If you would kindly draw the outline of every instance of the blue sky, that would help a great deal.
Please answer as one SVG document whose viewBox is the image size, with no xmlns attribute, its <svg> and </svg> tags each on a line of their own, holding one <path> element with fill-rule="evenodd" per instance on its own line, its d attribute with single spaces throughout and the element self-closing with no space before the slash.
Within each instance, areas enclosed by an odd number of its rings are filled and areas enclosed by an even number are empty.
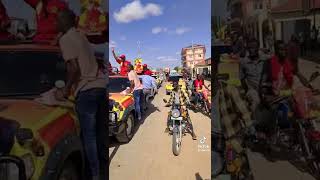
<svg viewBox="0 0 320 180">
<path fill-rule="evenodd" d="M 2 2 L 5 6 L 7 10 L 8 15 L 11 17 L 15 17 L 27 19 L 31 28 L 35 28 L 35 13 L 33 9 L 27 4 L 23 1 L 25 0 L 2 0 Z M 80 11 L 80 0 L 66 0 L 64 1 L 68 2 L 70 8 L 78 15 L 79 15 Z M 93 46 L 98 50 L 103 52 L 108 48 L 107 45 L 103 45 L 95 46 L 97 45 Z M 107 5 L 106 1 L 103 1 L 102 8 L 106 10 L 107 10 Z"/>
<path fill-rule="evenodd" d="M 110 23 L 110 44 L 109 55 L 111 64 L 117 67 L 119 66 L 115 61 L 111 53 L 111 47 L 115 47 L 115 50 L 118 55 L 125 54 L 128 60 L 133 61 L 138 55 L 138 42 L 140 42 L 141 54 L 144 62 L 155 68 L 162 67 L 173 67 L 181 65 L 181 49 L 192 44 L 192 42 L 196 44 L 203 44 L 207 47 L 206 57 L 211 57 L 211 9 L 211 0 L 177 0 L 173 1 L 165 0 L 109 0 Z"/>
</svg>

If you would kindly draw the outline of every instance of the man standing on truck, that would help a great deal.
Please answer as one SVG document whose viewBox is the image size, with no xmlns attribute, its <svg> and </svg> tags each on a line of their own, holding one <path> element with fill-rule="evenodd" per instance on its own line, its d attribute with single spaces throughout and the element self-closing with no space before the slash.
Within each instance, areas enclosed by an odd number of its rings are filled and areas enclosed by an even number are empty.
<svg viewBox="0 0 320 180">
<path fill-rule="evenodd" d="M 127 75 L 129 71 L 128 72 L 128 67 L 130 63 L 130 62 L 126 60 L 126 56 L 125 55 L 121 55 L 118 57 L 115 53 L 114 48 L 112 48 L 112 52 L 114 57 L 118 64 L 120 64 L 120 75 L 126 76 Z"/>
<path fill-rule="evenodd" d="M 75 107 L 80 123 L 82 137 L 82 141 L 90 169 L 92 180 L 106 179 L 107 159 L 106 161 L 107 153 L 106 151 L 107 147 L 106 140 L 108 136 L 105 122 L 107 111 L 106 93 L 107 79 L 103 73 L 99 70 L 97 62 L 88 40 L 83 34 L 76 30 L 76 18 L 72 11 L 68 10 L 60 11 L 57 18 L 57 24 L 59 32 L 62 33 L 59 43 L 63 57 L 65 61 L 67 72 L 67 80 L 66 85 L 63 89 L 56 92 L 56 98 L 59 100 L 66 100 L 71 94 L 71 89 L 75 89 L 74 95 L 76 98 L 75 103 Z"/>
<path fill-rule="evenodd" d="M 130 92 L 132 92 L 134 97 L 135 107 L 136 116 L 140 122 L 142 119 L 142 113 L 143 105 L 142 107 L 143 99 L 143 86 L 137 74 L 134 69 L 133 65 L 131 64 L 129 64 L 128 67 L 128 71 L 129 71 L 128 75 L 128 79 L 129 79 L 131 84 L 130 88 Z"/>
</svg>

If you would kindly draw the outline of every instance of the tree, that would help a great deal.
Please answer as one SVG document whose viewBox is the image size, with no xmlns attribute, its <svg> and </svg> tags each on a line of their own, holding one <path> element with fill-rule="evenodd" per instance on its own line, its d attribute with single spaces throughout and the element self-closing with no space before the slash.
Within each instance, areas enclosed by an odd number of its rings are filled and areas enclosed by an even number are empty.
<svg viewBox="0 0 320 180">
<path fill-rule="evenodd" d="M 174 66 L 174 70 L 178 72 L 179 72 L 179 68 L 180 69 L 177 65 L 175 68 Z"/>
</svg>

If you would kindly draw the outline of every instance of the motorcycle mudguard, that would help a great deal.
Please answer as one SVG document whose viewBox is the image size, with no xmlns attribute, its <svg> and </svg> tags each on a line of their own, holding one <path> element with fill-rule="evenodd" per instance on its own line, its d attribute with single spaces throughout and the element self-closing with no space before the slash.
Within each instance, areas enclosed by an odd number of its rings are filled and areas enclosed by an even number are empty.
<svg viewBox="0 0 320 180">
<path fill-rule="evenodd" d="M 175 126 L 172 131 L 174 132 L 172 133 L 178 133 L 178 128 L 179 127 Z"/>
</svg>

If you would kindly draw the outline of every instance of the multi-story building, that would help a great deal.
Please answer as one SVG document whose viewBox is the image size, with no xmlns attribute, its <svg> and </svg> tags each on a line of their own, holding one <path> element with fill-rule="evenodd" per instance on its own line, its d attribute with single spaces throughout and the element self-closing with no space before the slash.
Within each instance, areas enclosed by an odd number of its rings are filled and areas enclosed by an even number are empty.
<svg viewBox="0 0 320 180">
<path fill-rule="evenodd" d="M 293 34 L 298 35 L 302 32 L 308 35 L 314 24 L 317 29 L 320 25 L 320 14 L 318 13 L 320 8 L 320 0 L 272 0 L 271 13 L 276 25 L 275 31 L 276 39 L 281 40 L 288 41 Z"/>
<path fill-rule="evenodd" d="M 228 5 L 231 15 L 231 26 L 235 27 L 236 21 L 241 26 L 238 30 L 234 30 L 245 34 L 250 37 L 253 37 L 259 40 L 260 48 L 263 48 L 267 46 L 266 41 L 267 35 L 273 36 L 273 25 L 271 17 L 269 11 L 271 6 L 271 0 L 229 0 Z"/>
<path fill-rule="evenodd" d="M 205 57 L 206 49 L 204 45 L 201 45 L 195 44 L 184 48 L 182 48 L 181 55 L 182 64 L 183 68 L 188 69 L 193 69 L 197 63 L 202 63 L 205 61 Z"/>
</svg>

